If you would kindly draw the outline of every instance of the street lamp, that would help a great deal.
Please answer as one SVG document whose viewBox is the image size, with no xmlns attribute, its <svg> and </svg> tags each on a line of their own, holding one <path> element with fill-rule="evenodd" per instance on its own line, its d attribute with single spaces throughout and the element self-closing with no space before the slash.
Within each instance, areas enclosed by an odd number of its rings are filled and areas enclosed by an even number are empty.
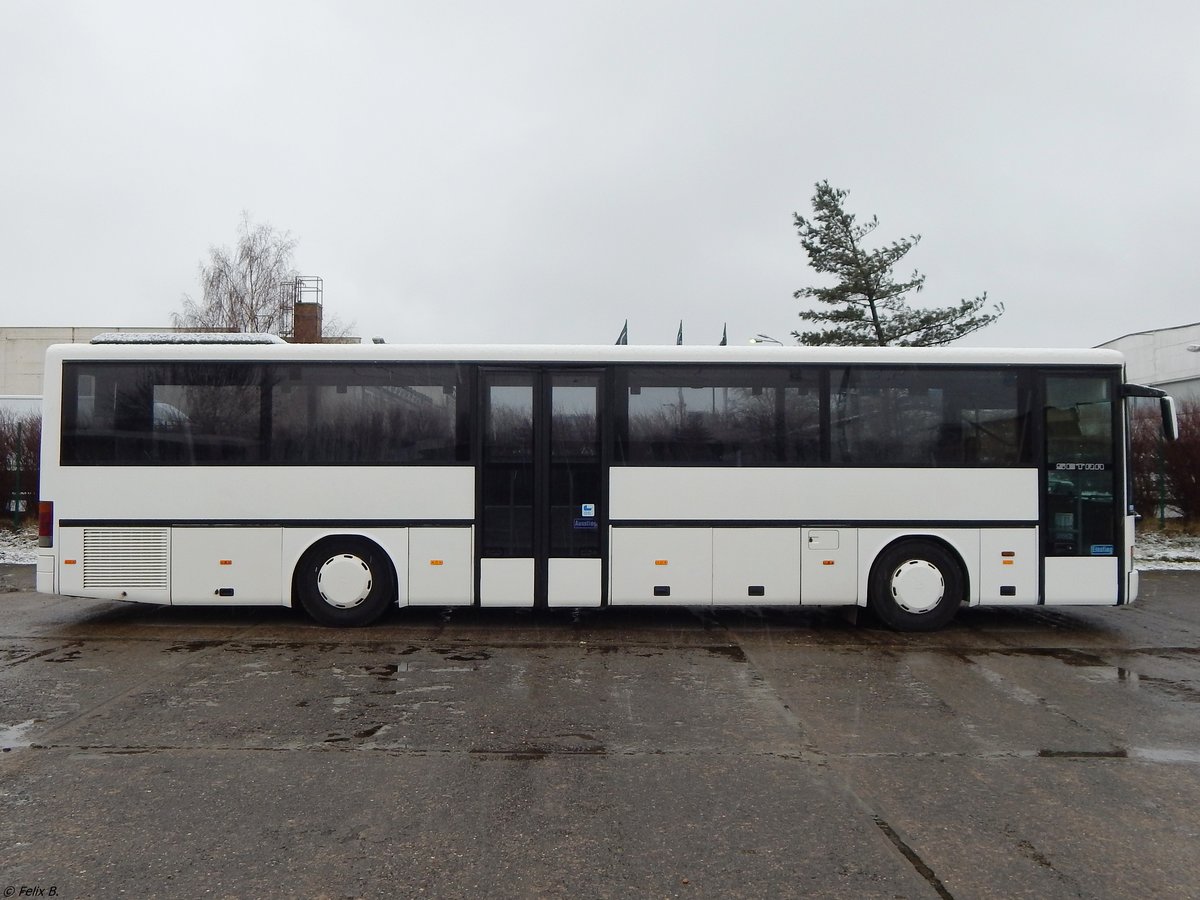
<svg viewBox="0 0 1200 900">
<path fill-rule="evenodd" d="M 770 336 L 763 334 L 759 334 L 749 340 L 751 344 L 761 344 L 770 343 L 783 346 L 782 342 Z M 1198 349 L 1200 349 L 1200 345 L 1198 345 Z"/>
</svg>

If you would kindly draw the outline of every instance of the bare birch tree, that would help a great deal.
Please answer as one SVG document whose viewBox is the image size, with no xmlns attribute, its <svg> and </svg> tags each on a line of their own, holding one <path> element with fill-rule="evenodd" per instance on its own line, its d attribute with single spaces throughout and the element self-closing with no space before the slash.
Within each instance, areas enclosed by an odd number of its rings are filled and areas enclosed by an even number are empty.
<svg viewBox="0 0 1200 900">
<path fill-rule="evenodd" d="M 200 330 L 278 333 L 284 323 L 281 308 L 281 285 L 295 279 L 298 273 L 293 263 L 293 253 L 298 242 L 287 232 L 279 233 L 269 224 L 253 224 L 248 212 L 243 211 L 235 248 L 211 246 L 208 261 L 200 263 L 199 272 L 203 293 L 199 300 L 184 293 L 182 312 L 171 315 L 175 326 Z"/>
</svg>

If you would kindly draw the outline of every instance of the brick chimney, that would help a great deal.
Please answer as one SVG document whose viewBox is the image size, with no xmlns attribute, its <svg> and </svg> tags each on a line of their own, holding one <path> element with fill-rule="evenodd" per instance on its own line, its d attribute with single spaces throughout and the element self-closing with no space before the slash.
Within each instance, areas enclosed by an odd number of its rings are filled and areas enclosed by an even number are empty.
<svg viewBox="0 0 1200 900">
<path fill-rule="evenodd" d="M 298 302 L 294 303 L 293 343 L 321 343 L 323 326 L 322 305 L 318 302 Z"/>
</svg>

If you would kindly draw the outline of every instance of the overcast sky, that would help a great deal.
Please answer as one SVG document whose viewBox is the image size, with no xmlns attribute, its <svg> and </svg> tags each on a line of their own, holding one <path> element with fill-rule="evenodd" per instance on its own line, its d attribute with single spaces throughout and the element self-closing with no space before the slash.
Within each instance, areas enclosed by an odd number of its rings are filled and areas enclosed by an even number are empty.
<svg viewBox="0 0 1200 900">
<path fill-rule="evenodd" d="M 63 2 L 0 0 L 0 325 L 162 325 L 198 287 L 197 267 L 211 245 L 232 244 L 242 211 L 298 238 L 297 268 L 324 279 L 326 312 L 354 325 L 354 334 L 401 342 L 612 343 L 628 317 L 631 344 L 672 343 L 681 318 L 687 343 L 716 343 L 726 322 L 732 344 L 763 332 L 784 340 L 800 324 L 795 289 L 814 283 L 791 218 L 807 212 L 815 181 L 850 190 L 847 207 L 862 218 L 879 215 L 881 242 L 919 232 L 924 238 L 896 274 L 923 271 L 928 283 L 913 305 L 944 305 L 985 292 L 1008 312 L 967 344 L 1090 346 L 1126 333 L 1200 321 L 1200 3 L 1168 2 L 627 2 Z"/>
</svg>

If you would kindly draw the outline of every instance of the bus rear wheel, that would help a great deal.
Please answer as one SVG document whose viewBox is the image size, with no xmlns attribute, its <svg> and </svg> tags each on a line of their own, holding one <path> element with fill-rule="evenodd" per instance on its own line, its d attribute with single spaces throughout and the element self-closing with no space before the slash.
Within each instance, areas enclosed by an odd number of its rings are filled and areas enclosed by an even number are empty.
<svg viewBox="0 0 1200 900">
<path fill-rule="evenodd" d="M 876 561 L 873 567 L 868 599 L 873 611 L 887 626 L 900 631 L 932 631 L 943 627 L 953 619 L 964 597 L 964 578 L 960 564 L 954 554 L 939 544 L 921 540 L 906 540 L 887 548 Z"/>
<path fill-rule="evenodd" d="M 324 541 L 309 549 L 298 564 L 295 577 L 296 593 L 303 608 L 318 623 L 329 626 L 358 627 L 369 625 L 380 617 L 395 598 L 394 579 L 390 564 L 381 550 L 371 542 L 355 538 L 337 538 Z"/>
</svg>

